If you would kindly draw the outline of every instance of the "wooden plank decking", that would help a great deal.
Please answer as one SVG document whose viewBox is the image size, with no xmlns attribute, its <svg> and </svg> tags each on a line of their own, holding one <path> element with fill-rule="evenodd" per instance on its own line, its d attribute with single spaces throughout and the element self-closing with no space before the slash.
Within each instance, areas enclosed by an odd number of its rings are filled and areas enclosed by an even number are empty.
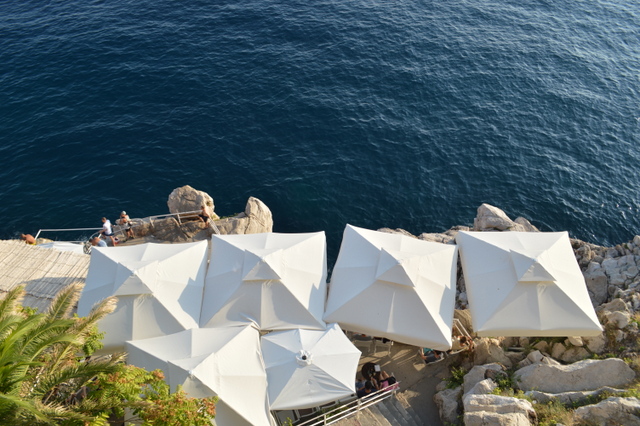
<svg viewBox="0 0 640 426">
<path fill-rule="evenodd" d="M 7 292 L 19 285 L 25 285 L 26 295 L 23 304 L 43 311 L 48 307 L 51 301 L 60 290 L 70 284 L 75 283 L 84 284 L 87 275 L 90 259 L 89 255 L 32 246 L 18 240 L 0 240 L 0 299 Z"/>
</svg>

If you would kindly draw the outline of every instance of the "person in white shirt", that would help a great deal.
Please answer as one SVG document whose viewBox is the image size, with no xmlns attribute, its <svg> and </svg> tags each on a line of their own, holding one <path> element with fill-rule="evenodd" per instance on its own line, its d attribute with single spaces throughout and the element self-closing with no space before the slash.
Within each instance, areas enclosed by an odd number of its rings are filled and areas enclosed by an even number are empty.
<svg viewBox="0 0 640 426">
<path fill-rule="evenodd" d="M 117 246 L 117 242 L 115 239 L 113 235 L 112 228 L 112 226 L 109 220 L 104 217 L 102 219 L 103 224 L 102 228 L 104 228 L 99 232 L 102 234 L 106 237 L 110 238 L 113 246 Z"/>
</svg>

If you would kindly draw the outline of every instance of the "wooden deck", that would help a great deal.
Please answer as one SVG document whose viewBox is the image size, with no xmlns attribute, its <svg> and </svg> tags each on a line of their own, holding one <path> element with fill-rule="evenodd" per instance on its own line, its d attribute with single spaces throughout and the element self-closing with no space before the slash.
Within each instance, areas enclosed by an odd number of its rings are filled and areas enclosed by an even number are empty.
<svg viewBox="0 0 640 426">
<path fill-rule="evenodd" d="M 84 284 L 87 275 L 90 259 L 89 255 L 81 254 L 29 245 L 19 240 L 0 240 L 0 299 L 8 291 L 20 285 L 24 285 L 27 293 L 22 304 L 43 311 L 48 307 L 51 301 L 60 290 L 70 284 L 75 283 Z"/>
</svg>

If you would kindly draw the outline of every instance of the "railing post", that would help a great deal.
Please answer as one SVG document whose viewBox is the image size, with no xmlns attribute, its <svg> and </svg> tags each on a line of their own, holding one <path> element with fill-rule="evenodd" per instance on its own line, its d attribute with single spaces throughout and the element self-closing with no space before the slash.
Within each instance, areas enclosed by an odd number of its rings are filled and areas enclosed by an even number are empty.
<svg viewBox="0 0 640 426">
<path fill-rule="evenodd" d="M 357 405 L 356 418 L 359 418 L 361 407 L 361 401 L 358 397 L 357 401 Z"/>
<path fill-rule="evenodd" d="M 323 413 L 323 424 L 326 425 L 327 423 L 327 413 Z"/>
</svg>

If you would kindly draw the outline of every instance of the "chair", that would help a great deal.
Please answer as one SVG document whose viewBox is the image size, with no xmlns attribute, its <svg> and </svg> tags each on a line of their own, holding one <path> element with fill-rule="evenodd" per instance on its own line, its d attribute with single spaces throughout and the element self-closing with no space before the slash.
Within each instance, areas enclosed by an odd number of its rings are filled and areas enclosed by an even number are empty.
<svg viewBox="0 0 640 426">
<path fill-rule="evenodd" d="M 355 334 L 351 337 L 351 341 L 356 347 L 362 351 L 363 355 L 367 356 L 376 351 L 374 349 L 375 342 L 373 338 L 374 337 Z"/>
<path fill-rule="evenodd" d="M 382 350 L 386 349 L 387 353 L 386 356 L 390 356 L 391 354 L 391 347 L 393 346 L 394 342 L 390 340 L 385 341 L 377 339 L 373 339 L 373 352 L 376 353 L 380 350 Z"/>
</svg>

